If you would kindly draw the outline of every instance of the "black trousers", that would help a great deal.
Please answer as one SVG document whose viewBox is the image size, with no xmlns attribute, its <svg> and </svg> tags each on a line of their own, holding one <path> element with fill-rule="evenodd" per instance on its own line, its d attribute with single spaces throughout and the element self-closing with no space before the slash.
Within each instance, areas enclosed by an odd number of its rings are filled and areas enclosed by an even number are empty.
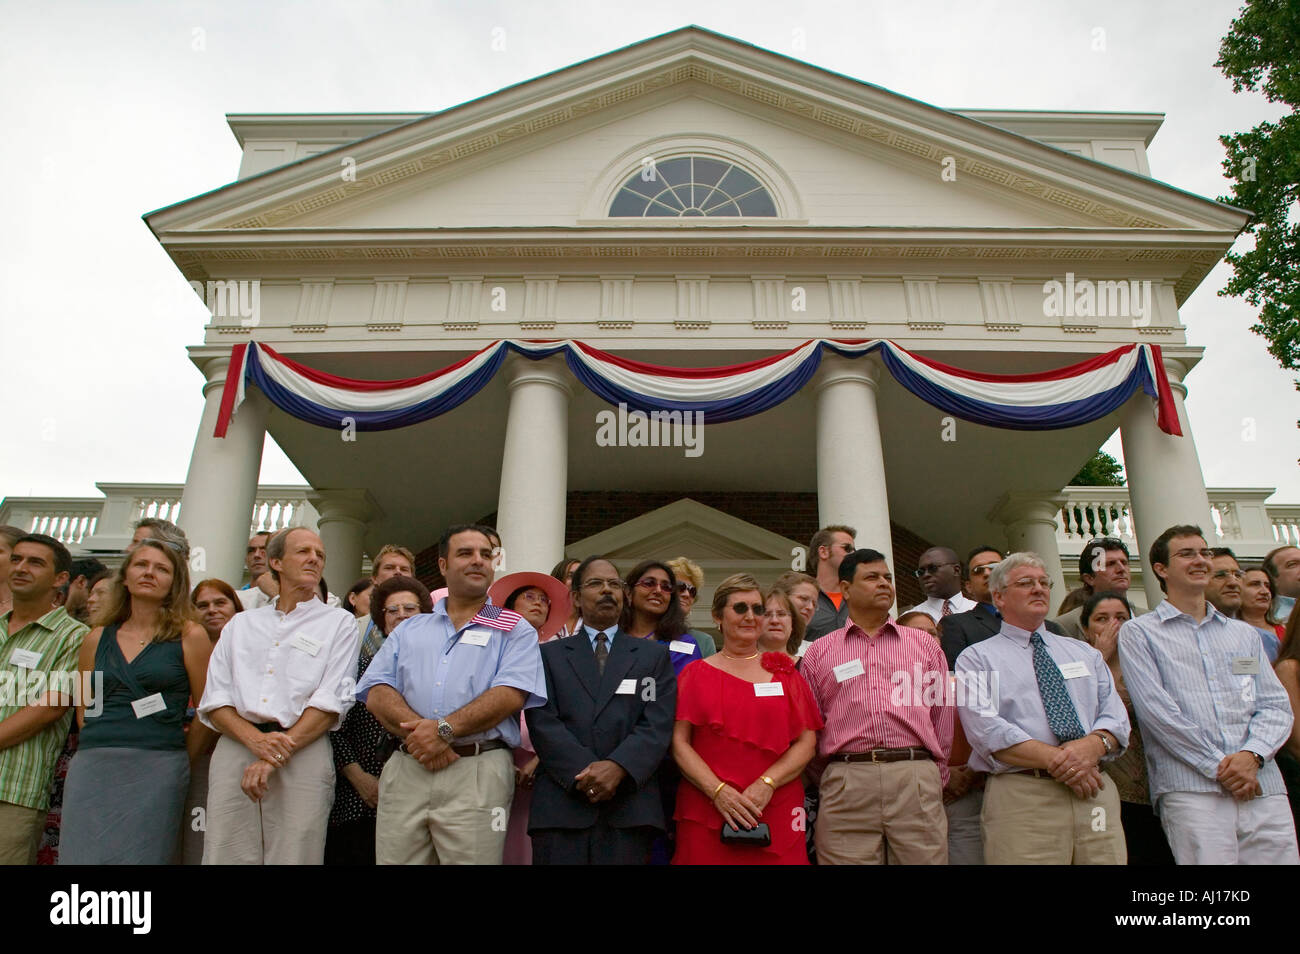
<svg viewBox="0 0 1300 954">
<path fill-rule="evenodd" d="M 656 836 L 663 834 L 660 829 L 652 827 L 614 828 L 598 821 L 593 827 L 585 829 L 543 829 L 532 834 L 533 865 L 643 865 L 648 863 L 650 848 Z"/>
</svg>

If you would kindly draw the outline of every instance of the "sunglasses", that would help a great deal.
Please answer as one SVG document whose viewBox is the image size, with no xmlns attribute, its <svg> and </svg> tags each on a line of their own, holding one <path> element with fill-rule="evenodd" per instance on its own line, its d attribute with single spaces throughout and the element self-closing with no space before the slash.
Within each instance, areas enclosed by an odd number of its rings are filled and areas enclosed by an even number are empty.
<svg viewBox="0 0 1300 954">
<path fill-rule="evenodd" d="M 739 616 L 743 616 L 752 611 L 756 617 L 763 617 L 765 613 L 765 609 L 762 603 L 755 603 L 738 602 L 730 604 L 730 608 Z"/>
<path fill-rule="evenodd" d="M 666 580 L 658 580 L 651 578 L 643 578 L 635 584 L 636 587 L 641 588 L 647 591 L 653 591 L 657 588 L 663 592 L 671 594 L 674 590 L 673 584 Z"/>
<path fill-rule="evenodd" d="M 677 592 L 689 595 L 693 600 L 697 595 L 697 590 L 695 586 L 685 581 L 679 581 L 677 584 Z"/>
<path fill-rule="evenodd" d="M 919 579 L 927 575 L 937 575 L 942 568 L 947 566 L 960 567 L 960 564 L 952 563 L 944 563 L 946 564 L 930 565 L 921 567 L 914 571 L 914 576 Z"/>
</svg>

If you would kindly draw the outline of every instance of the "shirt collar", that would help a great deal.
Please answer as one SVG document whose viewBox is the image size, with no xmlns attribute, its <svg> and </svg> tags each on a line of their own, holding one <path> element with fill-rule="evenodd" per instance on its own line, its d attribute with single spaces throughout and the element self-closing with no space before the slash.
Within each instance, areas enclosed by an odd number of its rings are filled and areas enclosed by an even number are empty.
<svg viewBox="0 0 1300 954">
<path fill-rule="evenodd" d="M 1002 617 L 1000 633 L 1022 646 L 1029 647 L 1031 636 L 1035 633 L 1045 637 L 1046 633 L 1044 625 L 1040 624 L 1039 628 L 1033 631 L 1026 630 L 1011 623 Z"/>
<path fill-rule="evenodd" d="M 901 635 L 893 619 L 887 619 L 885 623 L 878 632 L 876 636 L 892 636 L 901 638 Z M 845 636 L 847 637 L 856 634 L 864 638 L 868 639 L 872 638 L 864 629 L 850 618 L 848 621 Z"/>
<path fill-rule="evenodd" d="M 1155 612 L 1162 622 L 1181 616 L 1185 616 L 1189 619 L 1193 618 L 1175 606 L 1166 597 L 1156 608 Z M 1226 622 L 1228 618 L 1208 600 L 1205 600 L 1206 616 L 1196 625 L 1203 625 L 1217 617 L 1220 622 Z"/>
<path fill-rule="evenodd" d="M 67 615 L 65 606 L 56 606 L 40 617 L 28 623 L 24 627 L 34 625 L 46 630 L 53 631 L 55 627 L 51 618 L 60 613 Z M 0 615 L 0 622 L 2 622 L 7 633 L 13 610 L 11 609 Z"/>
</svg>

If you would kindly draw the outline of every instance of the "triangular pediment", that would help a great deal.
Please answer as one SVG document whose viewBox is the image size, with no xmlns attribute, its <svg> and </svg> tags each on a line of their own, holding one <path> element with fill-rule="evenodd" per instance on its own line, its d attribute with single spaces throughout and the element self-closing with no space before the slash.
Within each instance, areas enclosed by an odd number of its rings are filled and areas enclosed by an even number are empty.
<svg viewBox="0 0 1300 954">
<path fill-rule="evenodd" d="M 789 565 L 796 542 L 688 498 L 684 498 L 568 545 L 565 553 L 580 559 L 592 554 L 600 554 L 616 562 L 622 570 L 630 569 L 633 563 L 645 559 L 669 560 L 684 555 L 705 566 L 716 561 L 745 564 L 776 562 Z"/>
<path fill-rule="evenodd" d="M 660 137 L 735 127 L 731 140 L 749 140 L 729 117 L 749 116 L 753 123 L 814 139 L 825 152 L 816 161 L 834 162 L 835 178 L 814 182 L 792 171 L 784 224 L 931 227 L 926 209 L 947 207 L 950 225 L 1007 228 L 1237 229 L 1243 221 L 1240 211 L 1181 192 L 1153 180 L 1064 152 L 985 123 L 692 26 L 648 40 L 227 186 L 146 217 L 155 233 L 282 229 L 389 229 L 591 225 L 592 210 L 562 200 L 565 188 L 583 196 L 620 174 L 619 160 L 636 162 L 635 149 Z M 824 223 L 801 207 L 814 192 L 867 190 L 879 182 L 881 219 Z M 527 221 L 465 221 L 452 200 L 476 193 L 476 209 L 518 210 L 525 199 L 551 198 Z M 794 161 L 775 147 L 749 142 L 779 169 Z M 641 142 L 617 135 L 619 123 L 641 125 Z M 496 205 L 477 198 L 476 191 L 496 197 Z M 583 157 L 588 167 L 575 170 L 573 156 Z M 745 219 L 744 225 L 762 228 L 762 219 Z"/>
</svg>

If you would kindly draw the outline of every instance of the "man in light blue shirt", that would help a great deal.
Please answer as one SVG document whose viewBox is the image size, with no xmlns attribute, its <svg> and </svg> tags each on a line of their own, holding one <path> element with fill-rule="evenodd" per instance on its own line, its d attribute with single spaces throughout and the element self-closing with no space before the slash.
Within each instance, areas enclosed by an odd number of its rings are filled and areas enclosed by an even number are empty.
<svg viewBox="0 0 1300 954">
<path fill-rule="evenodd" d="M 493 544 L 484 527 L 454 524 L 439 542 L 439 567 L 447 582 L 448 595 L 435 605 L 433 613 L 408 618 L 389 635 L 357 687 L 356 695 L 390 732 L 404 741 L 381 773 L 376 838 L 376 859 L 378 864 L 501 864 L 514 785 L 513 747 L 520 744 L 519 710 L 544 704 L 546 691 L 536 630 L 519 615 L 491 604 L 486 596 L 493 577 Z"/>
<path fill-rule="evenodd" d="M 993 600 L 1002 617 L 1000 632 L 963 650 L 956 662 L 956 702 L 971 752 L 969 768 L 988 773 L 982 813 L 985 861 L 989 864 L 1124 864 L 1127 858 L 1118 792 L 1099 764 L 1120 754 L 1127 745 L 1131 725 L 1102 654 L 1084 642 L 1049 633 L 1044 624 L 1050 609 L 1050 582 L 1042 559 L 1031 553 L 1013 553 L 994 568 L 989 583 Z"/>
<path fill-rule="evenodd" d="M 1213 557 L 1199 527 L 1184 524 L 1167 529 L 1152 545 L 1149 560 L 1167 598 L 1153 611 L 1126 622 L 1118 634 L 1122 674 L 1142 729 L 1152 797 L 1177 864 L 1300 864 L 1294 825 L 1283 780 L 1272 756 L 1290 736 L 1293 717 L 1287 695 L 1268 662 L 1257 632 L 1247 623 L 1227 618 L 1204 599 Z"/>
</svg>

